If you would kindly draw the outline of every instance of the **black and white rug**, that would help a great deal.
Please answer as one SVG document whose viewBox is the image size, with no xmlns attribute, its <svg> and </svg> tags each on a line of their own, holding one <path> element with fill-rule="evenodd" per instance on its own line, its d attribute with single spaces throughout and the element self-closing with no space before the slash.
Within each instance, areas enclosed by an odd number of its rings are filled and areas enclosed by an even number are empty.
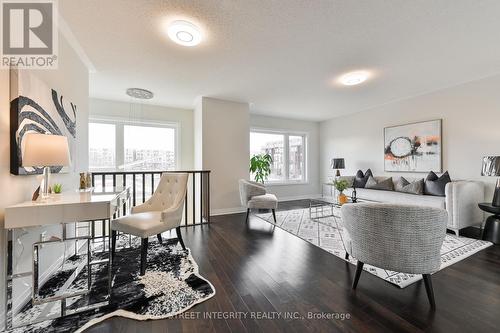
<svg viewBox="0 0 500 333">
<path fill-rule="evenodd" d="M 198 268 L 188 248 L 185 252 L 178 244 L 176 239 L 164 239 L 162 245 L 151 237 L 149 242 L 146 275 L 139 276 L 140 256 L 140 239 L 132 237 L 132 243 L 127 247 L 119 248 L 126 241 L 119 241 L 117 250 L 113 264 L 113 283 L 111 303 L 99 308 L 44 321 L 15 329 L 13 332 L 79 332 L 108 318 L 118 316 L 139 320 L 162 319 L 171 317 L 181 313 L 215 295 L 215 289 L 211 283 L 199 275 Z M 92 271 L 92 286 L 90 294 L 74 298 L 68 300 L 68 313 L 75 309 L 106 301 L 104 296 L 107 290 L 107 278 L 108 274 L 107 265 L 102 264 Z M 47 316 L 57 315 L 60 308 L 58 302 L 40 305 L 27 304 L 20 313 L 15 316 L 14 327 L 22 323 L 32 320 L 38 320 L 43 313 Z M 81 263 L 86 263 L 86 255 L 81 257 L 77 256 L 68 259 L 64 271 L 60 271 L 57 275 L 44 284 L 40 291 L 41 295 L 48 296 L 62 284 L 60 281 L 65 279 L 71 271 Z M 87 286 L 87 272 L 86 265 L 81 265 L 85 267 L 67 290 L 78 290 Z"/>
<path fill-rule="evenodd" d="M 309 209 L 298 209 L 294 210 L 276 212 L 277 226 L 327 251 L 344 260 L 346 252 L 343 243 L 343 230 L 338 212 L 332 217 L 321 218 L 316 221 L 309 218 Z M 491 242 L 464 237 L 460 237 L 450 234 L 446 234 L 441 251 L 441 270 L 468 257 L 481 250 L 493 245 Z M 364 270 L 380 278 L 401 288 L 404 288 L 422 279 L 421 275 L 410 274 L 391 271 L 379 268 L 369 265 L 364 265 Z M 257 214 L 257 216 L 272 224 L 275 224 L 271 213 Z M 351 256 L 348 261 L 354 265 L 358 262 Z"/>
</svg>

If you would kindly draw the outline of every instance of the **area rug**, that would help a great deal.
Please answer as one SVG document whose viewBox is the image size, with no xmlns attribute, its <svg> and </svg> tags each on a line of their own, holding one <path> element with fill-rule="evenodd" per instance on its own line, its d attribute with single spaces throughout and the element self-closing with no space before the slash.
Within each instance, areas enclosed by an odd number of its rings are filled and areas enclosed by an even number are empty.
<svg viewBox="0 0 500 333">
<path fill-rule="evenodd" d="M 118 316 L 139 320 L 158 319 L 165 319 L 181 313 L 215 295 L 215 289 L 211 283 L 199 275 L 198 267 L 189 250 L 182 250 L 176 239 L 165 239 L 162 244 L 151 238 L 148 248 L 147 268 L 145 276 L 139 276 L 140 256 L 140 238 L 132 239 L 132 243 L 125 247 L 120 248 L 128 237 L 118 241 L 117 250 L 113 264 L 113 283 L 111 303 L 97 309 L 81 312 L 54 319 L 45 320 L 38 323 L 14 329 L 13 332 L 79 332 L 108 318 Z M 107 265 L 102 264 L 92 270 L 92 290 L 90 294 L 76 298 L 68 299 L 68 312 L 74 309 L 101 302 L 106 301 L 104 296 L 107 290 Z M 45 283 L 39 292 L 48 295 L 61 284 L 60 280 L 81 263 L 84 268 L 67 290 L 77 290 L 87 286 L 86 255 L 69 257 L 62 271 Z M 20 313 L 15 316 L 14 326 L 33 320 L 37 321 L 58 313 L 60 309 L 58 302 L 40 305 L 27 304 Z"/>
<path fill-rule="evenodd" d="M 309 209 L 296 209 L 298 210 L 280 211 L 276 213 L 276 225 L 285 230 L 327 251 L 344 260 L 346 253 L 343 243 L 343 230 L 340 218 L 340 212 L 337 210 L 334 217 L 321 218 L 317 221 L 309 219 Z M 460 237 L 450 234 L 446 234 L 441 251 L 441 265 L 440 270 L 445 268 L 466 258 L 481 250 L 493 245 L 491 242 L 464 237 Z M 384 280 L 401 288 L 404 288 L 422 279 L 421 275 L 410 274 L 391 271 L 364 264 L 364 270 Z M 257 216 L 274 225 L 273 216 L 269 213 L 257 214 Z M 354 265 L 358 262 L 351 256 L 348 261 Z"/>
</svg>

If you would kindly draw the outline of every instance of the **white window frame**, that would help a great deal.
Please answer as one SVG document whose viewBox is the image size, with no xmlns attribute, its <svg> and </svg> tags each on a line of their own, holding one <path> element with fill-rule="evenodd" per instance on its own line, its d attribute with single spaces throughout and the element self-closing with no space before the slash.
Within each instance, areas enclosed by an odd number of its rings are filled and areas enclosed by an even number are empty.
<svg viewBox="0 0 500 333">
<path fill-rule="evenodd" d="M 279 134 L 284 136 L 284 154 L 283 158 L 285 171 L 284 169 L 285 178 L 284 180 L 270 181 L 266 180 L 265 184 L 273 186 L 287 185 L 302 184 L 309 184 L 309 133 L 307 132 L 290 130 L 282 129 L 268 128 L 258 127 L 251 127 L 249 135 L 253 132 L 257 133 L 272 134 Z M 303 179 L 299 180 L 290 180 L 289 177 L 289 148 L 289 136 L 299 136 L 303 137 L 304 143 L 304 174 Z M 250 175 L 251 178 L 251 172 Z"/>
<path fill-rule="evenodd" d="M 181 132 L 180 123 L 175 122 L 148 120 L 133 120 L 116 117 L 90 116 L 89 119 L 89 123 L 94 123 L 111 124 L 115 125 L 115 160 L 116 164 L 115 171 L 131 171 L 117 167 L 124 164 L 125 160 L 124 133 L 124 125 L 139 126 L 157 127 L 175 129 L 174 143 L 175 149 L 175 169 L 179 171 L 180 165 L 180 150 L 181 146 L 180 139 L 181 137 L 180 130 Z M 157 170 L 161 172 L 166 170 Z M 150 171 L 157 171 L 155 170 L 147 170 Z"/>
</svg>

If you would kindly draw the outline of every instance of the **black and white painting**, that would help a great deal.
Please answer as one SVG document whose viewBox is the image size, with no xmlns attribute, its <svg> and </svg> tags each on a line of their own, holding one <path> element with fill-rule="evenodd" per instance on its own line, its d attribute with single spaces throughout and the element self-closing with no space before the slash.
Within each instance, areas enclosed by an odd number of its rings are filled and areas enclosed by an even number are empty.
<svg viewBox="0 0 500 333">
<path fill-rule="evenodd" d="M 16 175 L 39 174 L 43 173 L 43 166 L 37 167 L 22 167 L 22 160 L 23 138 L 28 133 L 41 133 L 67 136 L 70 150 L 71 165 L 73 165 L 76 146 L 76 124 L 77 106 L 68 98 L 61 93 L 49 87 L 37 77 L 24 70 L 10 70 L 11 97 L 10 108 L 10 165 L 11 173 Z M 51 167 L 52 173 L 68 172 L 68 167 Z"/>
<path fill-rule="evenodd" d="M 442 123 L 441 119 L 416 123 L 384 128 L 384 171 L 409 172 L 427 172 L 431 171 L 442 172 L 442 135 L 441 133 Z"/>
</svg>

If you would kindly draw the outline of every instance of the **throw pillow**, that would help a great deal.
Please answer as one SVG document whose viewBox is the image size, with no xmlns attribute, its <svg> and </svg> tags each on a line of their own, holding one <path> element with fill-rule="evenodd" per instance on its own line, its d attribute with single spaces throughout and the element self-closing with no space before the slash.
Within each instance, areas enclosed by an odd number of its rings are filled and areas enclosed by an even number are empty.
<svg viewBox="0 0 500 333">
<path fill-rule="evenodd" d="M 447 171 L 439 177 L 435 173 L 431 171 L 428 175 L 425 181 L 424 194 L 428 195 L 441 196 L 445 196 L 445 187 L 447 183 L 451 182 L 451 179 Z"/>
<path fill-rule="evenodd" d="M 398 181 L 395 184 L 395 191 L 420 195 L 422 195 L 424 191 L 424 179 L 422 179 L 415 181 L 411 183 L 403 177 L 400 177 Z"/>
<path fill-rule="evenodd" d="M 394 190 L 393 182 L 391 177 L 378 181 L 372 176 L 370 176 L 366 183 L 365 188 L 370 189 L 384 190 L 388 190 L 390 191 Z"/>
<path fill-rule="evenodd" d="M 365 174 L 360 170 L 357 171 L 353 184 L 353 187 L 358 188 L 364 188 L 370 176 L 373 176 L 372 173 L 371 169 L 368 169 Z"/>
</svg>

